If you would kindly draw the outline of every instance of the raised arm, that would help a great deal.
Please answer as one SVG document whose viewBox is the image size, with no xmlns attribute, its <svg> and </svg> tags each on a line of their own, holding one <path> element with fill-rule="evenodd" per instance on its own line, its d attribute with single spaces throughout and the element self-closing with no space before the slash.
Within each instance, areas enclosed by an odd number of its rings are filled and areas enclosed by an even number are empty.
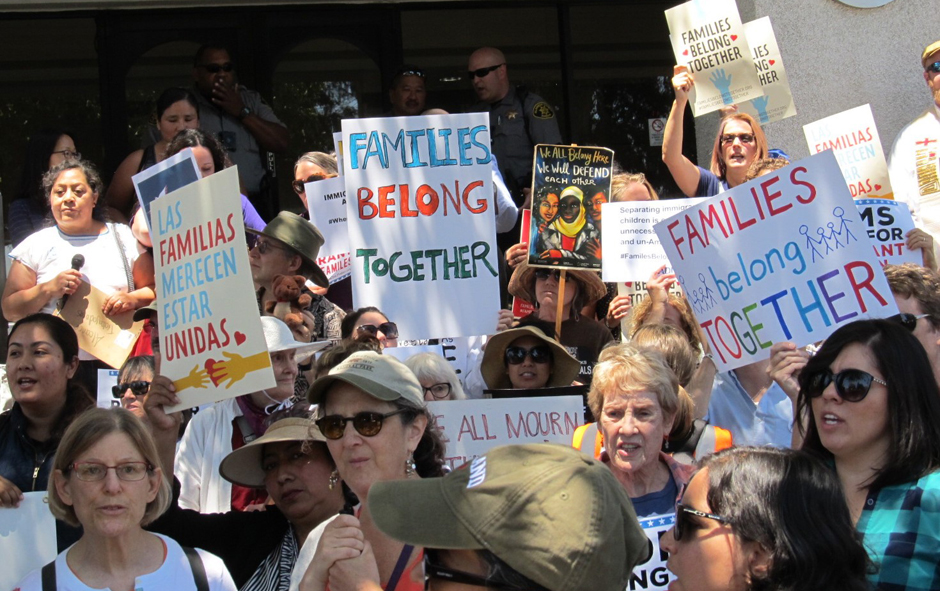
<svg viewBox="0 0 940 591">
<path fill-rule="evenodd" d="M 689 97 L 689 93 L 694 85 L 694 79 L 686 66 L 675 65 L 672 82 L 676 97 L 673 103 L 665 128 L 662 149 L 662 160 L 666 164 L 676 183 L 686 196 L 695 197 L 700 177 L 700 173 L 698 167 L 682 154 L 684 116 Z"/>
</svg>

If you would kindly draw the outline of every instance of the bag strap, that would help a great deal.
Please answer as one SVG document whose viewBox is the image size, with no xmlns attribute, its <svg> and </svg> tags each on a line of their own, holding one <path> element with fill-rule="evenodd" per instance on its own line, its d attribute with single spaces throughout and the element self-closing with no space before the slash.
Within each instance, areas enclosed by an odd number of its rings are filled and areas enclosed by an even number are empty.
<svg viewBox="0 0 940 591">
<path fill-rule="evenodd" d="M 55 560 L 42 567 L 41 574 L 42 591 L 56 591 L 56 579 Z"/>
<path fill-rule="evenodd" d="M 250 425 L 248 420 L 244 415 L 240 415 L 234 419 L 241 433 L 244 444 L 252 443 L 257 437 Z"/>
<path fill-rule="evenodd" d="M 396 564 L 394 570 L 385 587 L 385 591 L 395 591 L 399 581 L 407 565 L 409 559 L 414 548 L 412 545 L 406 544 L 403 548 Z"/>
<path fill-rule="evenodd" d="M 110 228 L 118 247 L 119 252 L 121 256 L 128 286 L 128 293 L 136 290 L 134 283 L 133 275 L 129 266 L 122 239 L 120 237 L 115 224 L 109 224 Z"/>
<path fill-rule="evenodd" d="M 181 546 L 189 561 L 197 591 L 209 591 L 207 576 L 203 561 L 196 550 L 187 546 Z"/>
</svg>

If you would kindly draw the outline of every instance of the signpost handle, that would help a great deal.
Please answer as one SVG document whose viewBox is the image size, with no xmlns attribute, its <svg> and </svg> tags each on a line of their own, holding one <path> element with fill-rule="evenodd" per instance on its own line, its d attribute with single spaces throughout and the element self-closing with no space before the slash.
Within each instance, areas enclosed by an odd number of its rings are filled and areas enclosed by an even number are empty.
<svg viewBox="0 0 940 591">
<path fill-rule="evenodd" d="M 557 305 L 555 327 L 555 339 L 560 343 L 562 319 L 564 306 L 564 299 L 566 276 L 566 269 L 561 269 L 558 284 Z"/>
</svg>

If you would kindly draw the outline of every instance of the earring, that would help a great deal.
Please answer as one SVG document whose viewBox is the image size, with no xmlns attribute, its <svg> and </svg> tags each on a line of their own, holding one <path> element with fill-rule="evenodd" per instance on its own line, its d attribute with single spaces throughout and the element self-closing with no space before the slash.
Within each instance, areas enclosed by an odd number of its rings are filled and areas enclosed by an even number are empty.
<svg viewBox="0 0 940 591">
<path fill-rule="evenodd" d="M 333 490 L 337 483 L 339 482 L 340 478 L 338 471 L 334 469 L 331 473 L 329 477 L 328 484 L 329 490 Z"/>
<path fill-rule="evenodd" d="M 668 434 L 667 433 L 664 437 L 663 451 L 668 453 L 670 450 L 670 438 Z"/>
<path fill-rule="evenodd" d="M 410 478 L 416 475 L 416 465 L 414 461 L 413 453 L 409 453 L 409 456 L 405 463 L 405 468 L 406 478 Z"/>
</svg>

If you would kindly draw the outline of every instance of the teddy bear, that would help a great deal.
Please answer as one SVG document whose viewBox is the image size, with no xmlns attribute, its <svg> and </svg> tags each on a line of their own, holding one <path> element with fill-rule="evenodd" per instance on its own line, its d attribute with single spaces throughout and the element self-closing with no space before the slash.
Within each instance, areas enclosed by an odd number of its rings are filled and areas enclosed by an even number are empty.
<svg viewBox="0 0 940 591">
<path fill-rule="evenodd" d="M 312 300 L 311 295 L 303 291 L 306 280 L 302 275 L 277 275 L 272 279 L 273 291 L 276 301 L 266 302 L 265 312 L 283 320 L 293 331 L 303 325 L 303 317 L 302 312 L 308 307 Z"/>
</svg>

